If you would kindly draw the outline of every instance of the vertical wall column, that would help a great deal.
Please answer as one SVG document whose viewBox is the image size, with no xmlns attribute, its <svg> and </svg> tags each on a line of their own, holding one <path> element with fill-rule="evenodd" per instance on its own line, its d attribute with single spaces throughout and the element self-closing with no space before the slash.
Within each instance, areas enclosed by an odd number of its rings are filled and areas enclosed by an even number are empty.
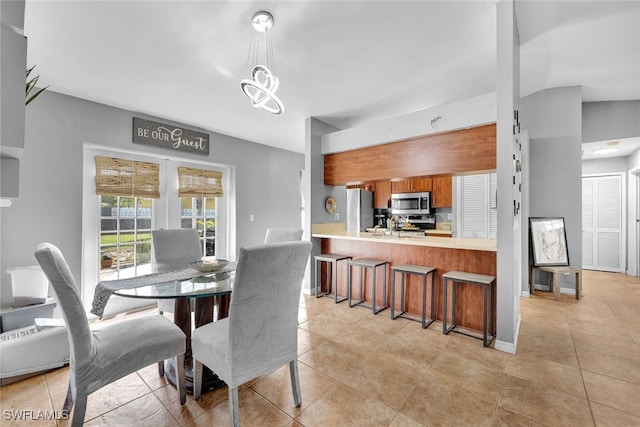
<svg viewBox="0 0 640 427">
<path fill-rule="evenodd" d="M 514 196 L 514 157 L 516 153 L 514 140 L 515 136 L 514 126 L 516 121 L 515 113 L 518 109 L 520 77 L 519 72 L 519 39 L 515 17 L 514 4 L 512 0 L 502 0 L 497 5 L 497 84 L 497 198 L 498 216 L 497 245 L 498 249 L 497 258 L 497 337 L 494 348 L 515 354 L 516 349 L 520 315 L 519 308 L 522 254 L 520 232 L 521 217 L 517 210 L 518 201 Z M 514 200 L 517 205 L 514 213 Z"/>
</svg>

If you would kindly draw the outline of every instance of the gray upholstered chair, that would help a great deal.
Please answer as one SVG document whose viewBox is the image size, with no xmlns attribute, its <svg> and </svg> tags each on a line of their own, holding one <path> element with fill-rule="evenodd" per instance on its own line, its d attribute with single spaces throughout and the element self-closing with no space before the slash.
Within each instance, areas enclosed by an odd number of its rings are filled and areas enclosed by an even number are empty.
<svg viewBox="0 0 640 427">
<path fill-rule="evenodd" d="M 203 256 L 199 237 L 198 230 L 194 229 L 161 229 L 159 230 L 152 230 L 152 239 L 155 259 L 158 267 L 164 270 L 184 268 L 188 267 L 188 263 Z"/>
<path fill-rule="evenodd" d="M 194 363 L 194 398 L 199 399 L 201 392 L 203 363 L 228 385 L 231 422 L 233 426 L 239 425 L 238 408 L 238 386 L 256 377 L 268 374 L 289 363 L 293 396 L 296 406 L 300 406 L 301 399 L 297 366 L 297 344 L 298 312 L 303 279 L 312 244 L 308 241 L 265 244 L 249 248 L 241 248 L 231 298 L 229 317 L 196 328 L 192 335 L 192 352 Z"/>
<path fill-rule="evenodd" d="M 75 281 L 67 263 L 59 249 L 51 243 L 41 243 L 35 252 L 35 257 L 53 287 L 66 324 L 70 350 L 70 375 L 68 391 L 63 409 L 68 415 L 76 403 L 71 426 L 79 426 L 83 424 L 88 396 L 95 391 L 123 377 L 158 361 L 176 357 L 178 391 L 181 404 L 186 403 L 184 367 L 186 336 L 178 327 L 165 317 L 156 315 L 137 318 L 107 325 L 91 330 Z"/>
<path fill-rule="evenodd" d="M 300 241 L 302 237 L 303 231 L 302 229 L 296 229 L 274 228 L 268 228 L 265 235 L 264 243 L 288 242 L 289 241 Z"/>
<path fill-rule="evenodd" d="M 162 229 L 158 230 L 152 230 L 152 239 L 157 271 L 168 271 L 181 269 L 189 267 L 189 263 L 202 257 L 202 251 L 198 231 L 195 229 Z M 160 313 L 166 312 L 173 313 L 173 301 L 160 299 L 158 302 L 158 308 Z"/>
</svg>

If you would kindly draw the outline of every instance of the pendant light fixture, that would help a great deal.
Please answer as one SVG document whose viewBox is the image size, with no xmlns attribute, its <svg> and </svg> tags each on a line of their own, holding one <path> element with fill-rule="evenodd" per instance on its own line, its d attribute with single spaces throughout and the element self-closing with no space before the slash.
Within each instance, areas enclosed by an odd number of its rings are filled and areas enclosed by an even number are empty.
<svg viewBox="0 0 640 427">
<path fill-rule="evenodd" d="M 279 85 L 279 79 L 273 74 L 274 64 L 274 57 L 272 44 L 268 32 L 273 28 L 274 22 L 273 16 L 269 12 L 261 11 L 254 14 L 252 18 L 252 24 L 256 32 L 261 33 L 262 37 L 257 38 L 255 33 L 253 33 L 247 60 L 247 70 L 251 65 L 250 78 L 241 80 L 241 88 L 243 92 L 251 102 L 254 107 L 262 109 L 275 115 L 282 115 L 284 112 L 284 107 L 281 100 L 277 97 L 276 92 Z"/>
</svg>

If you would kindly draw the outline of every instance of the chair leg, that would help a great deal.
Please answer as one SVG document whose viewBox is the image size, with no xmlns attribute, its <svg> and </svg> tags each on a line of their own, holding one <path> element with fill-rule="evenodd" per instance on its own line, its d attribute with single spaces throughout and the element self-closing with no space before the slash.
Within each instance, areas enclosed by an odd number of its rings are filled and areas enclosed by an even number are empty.
<svg viewBox="0 0 640 427">
<path fill-rule="evenodd" d="M 74 402 L 74 401 L 72 394 L 71 385 L 69 382 L 67 394 L 63 405 L 62 411 L 68 415 L 70 414 L 73 408 Z"/>
<path fill-rule="evenodd" d="M 290 361 L 289 365 L 290 369 L 290 377 L 294 402 L 296 407 L 300 406 L 302 402 L 299 381 L 298 370 L 297 359 L 293 359 L 295 360 Z"/>
<path fill-rule="evenodd" d="M 158 364 L 158 369 L 159 375 L 160 377 L 164 376 L 164 361 L 159 361 Z"/>
<path fill-rule="evenodd" d="M 84 397 L 76 400 L 74 407 L 72 422 L 72 427 L 82 427 L 84 423 L 85 413 L 86 413 L 87 397 Z"/>
<path fill-rule="evenodd" d="M 201 396 L 202 386 L 203 367 L 202 363 L 194 358 L 193 361 L 193 395 L 195 400 L 199 400 Z"/>
<path fill-rule="evenodd" d="M 229 387 L 229 405 L 231 421 L 231 425 L 234 427 L 240 427 L 239 418 L 239 410 L 238 395 L 238 391 L 237 386 L 233 388 Z"/>
<path fill-rule="evenodd" d="M 176 377 L 176 387 L 179 393 L 180 403 L 183 406 L 186 402 L 186 390 L 185 367 L 185 354 L 183 353 L 176 356 L 175 360 L 177 368 Z"/>
</svg>

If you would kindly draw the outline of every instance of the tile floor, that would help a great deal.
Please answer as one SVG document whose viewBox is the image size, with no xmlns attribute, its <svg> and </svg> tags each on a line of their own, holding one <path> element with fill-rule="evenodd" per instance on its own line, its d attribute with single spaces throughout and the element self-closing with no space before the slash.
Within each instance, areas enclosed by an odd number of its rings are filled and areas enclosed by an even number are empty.
<svg viewBox="0 0 640 427">
<path fill-rule="evenodd" d="M 242 425 L 251 426 L 473 426 L 493 425 L 504 426 L 640 426 L 640 279 L 618 274 L 584 271 L 584 298 L 579 301 L 564 293 L 561 301 L 555 301 L 551 293 L 537 292 L 535 296 L 521 299 L 522 319 L 517 354 L 513 355 L 482 347 L 481 341 L 457 334 L 443 336 L 438 321 L 423 331 L 418 323 L 402 319 L 390 320 L 388 310 L 373 316 L 369 310 L 357 307 L 349 309 L 346 302 L 337 305 L 329 298 L 306 297 L 301 301 L 299 336 L 299 366 L 303 403 L 300 408 L 293 407 L 287 368 L 283 368 L 240 389 L 240 414 Z M 226 387 L 207 394 L 197 403 L 189 394 L 186 406 L 180 407 L 174 388 L 157 375 L 156 366 L 149 366 L 89 396 L 86 426 L 228 426 L 229 418 Z M 7 409 L 59 410 L 63 403 L 68 377 L 68 367 L 0 388 L 3 426 L 13 424 L 4 414 Z M 56 426 L 56 421 L 33 421 L 36 426 Z"/>
</svg>

